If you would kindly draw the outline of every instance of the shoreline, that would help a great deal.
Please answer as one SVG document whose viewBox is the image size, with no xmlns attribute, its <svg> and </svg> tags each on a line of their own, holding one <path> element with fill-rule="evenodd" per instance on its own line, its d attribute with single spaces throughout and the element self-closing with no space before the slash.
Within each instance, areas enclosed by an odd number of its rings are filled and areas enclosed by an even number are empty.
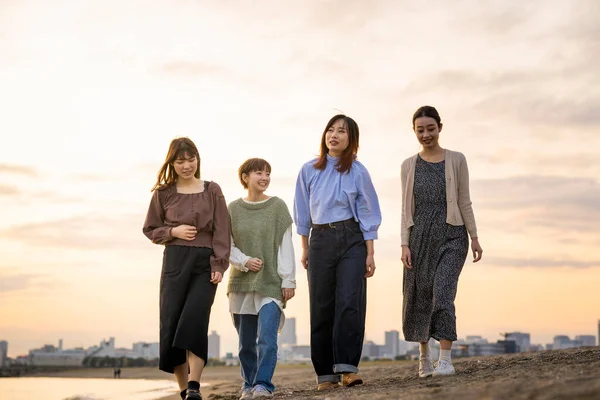
<svg viewBox="0 0 600 400">
<path fill-rule="evenodd" d="M 417 376 L 418 361 L 373 361 L 360 363 L 359 369 L 365 384 L 349 388 L 339 388 L 325 393 L 316 391 L 315 377 L 312 365 L 278 365 L 273 378 L 276 399 L 317 399 L 346 400 L 367 398 L 373 400 L 404 398 L 450 400 L 458 398 L 466 400 L 486 398 L 503 399 L 548 398 L 600 398 L 600 346 L 583 348 L 453 359 L 457 375 L 422 379 Z M 205 399 L 222 400 L 237 400 L 242 382 L 239 367 L 209 367 L 204 371 L 201 383 L 201 391 Z M 94 378 L 112 378 L 112 369 L 87 369 L 66 371 L 48 374 L 34 374 L 33 376 Z M 173 380 L 173 376 L 154 368 L 142 367 L 135 369 L 122 369 L 122 379 L 150 379 Z M 180 400 L 179 392 L 174 393 L 156 400 Z M 203 382 L 211 385 L 202 386 Z"/>
</svg>

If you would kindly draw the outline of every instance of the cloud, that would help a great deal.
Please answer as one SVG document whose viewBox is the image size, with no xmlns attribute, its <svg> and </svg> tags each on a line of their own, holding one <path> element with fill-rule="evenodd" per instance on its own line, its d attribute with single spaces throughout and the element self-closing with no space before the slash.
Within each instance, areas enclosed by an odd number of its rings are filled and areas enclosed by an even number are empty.
<svg viewBox="0 0 600 400">
<path fill-rule="evenodd" d="M 538 125 L 554 127 L 567 127 L 600 128 L 600 92 L 591 84 L 598 79 L 594 68 L 588 65 L 566 65 L 560 63 L 538 68 L 511 69 L 502 72 L 469 70 L 470 69 L 448 70 L 426 74 L 410 82 L 401 92 L 405 95 L 412 93 L 421 93 L 433 87 L 438 91 L 454 97 L 459 97 L 470 115 L 476 115 L 480 118 L 494 120 L 504 116 L 528 125 Z M 530 134 L 538 136 L 547 136 L 548 132 L 531 130 Z M 465 92 L 465 88 L 469 88 L 467 98 L 460 95 Z M 589 90 L 582 90 L 585 86 Z"/>
<path fill-rule="evenodd" d="M 10 292 L 23 291 L 21 290 L 32 289 L 41 290 L 50 288 L 55 289 L 59 283 L 53 278 L 46 275 L 38 274 L 24 274 L 4 273 L 0 272 L 0 295 Z M 12 268 L 13 272 L 18 269 Z"/>
<path fill-rule="evenodd" d="M 18 197 L 22 193 L 20 189 L 17 187 L 13 185 L 6 185 L 0 184 L 0 197 Z"/>
<path fill-rule="evenodd" d="M 12 174 L 17 175 L 23 175 L 31 177 L 35 177 L 38 176 L 37 171 L 33 168 L 26 166 L 10 164 L 0 163 L 0 173 Z"/>
<path fill-rule="evenodd" d="M 600 267 L 600 260 L 585 261 L 572 259 L 539 258 L 534 258 L 520 257 L 522 258 L 498 257 L 491 256 L 485 258 L 486 264 L 505 267 L 516 267 L 539 268 L 576 268 L 581 269 L 592 268 L 596 268 Z"/>
<path fill-rule="evenodd" d="M 574 178 L 551 176 L 524 176 L 509 178 L 473 181 L 472 187 L 477 191 L 478 201 L 482 206 L 496 210 L 501 209 L 512 209 L 520 207 L 543 207 L 552 210 L 566 210 L 585 213 L 590 216 L 594 214 L 600 216 L 600 183 L 593 178 Z"/>
<path fill-rule="evenodd" d="M 496 179 L 473 180 L 470 186 L 474 209 L 478 222 L 486 224 L 497 233 L 508 231 L 526 233 L 539 228 L 556 238 L 564 238 L 571 234 L 585 234 L 588 239 L 581 239 L 582 242 L 598 243 L 600 239 L 600 182 L 592 178 L 579 178 L 552 176 L 531 175 L 527 176 Z M 383 180 L 378 182 L 377 189 L 382 202 L 392 203 L 401 201 L 401 188 L 398 180 Z"/>
<path fill-rule="evenodd" d="M 85 201 L 81 198 L 64 196 L 56 192 L 50 191 L 30 192 L 22 191 L 19 187 L 12 185 L 4 185 L 0 184 L 0 202 L 6 201 L 12 204 L 19 204 L 20 206 L 44 203 L 49 204 L 64 204 L 79 203 Z"/>
<path fill-rule="evenodd" d="M 226 79 L 230 78 L 234 73 L 230 70 L 222 66 L 214 65 L 199 61 L 189 61 L 182 60 L 178 61 L 174 61 L 163 64 L 160 68 L 161 71 L 168 74 L 181 75 L 198 75 L 212 78 L 219 77 Z"/>
<path fill-rule="evenodd" d="M 144 220 L 144 215 L 132 214 L 114 214 L 109 216 L 99 215 L 95 216 L 85 215 L 63 219 L 18 225 L 0 231 L 0 238 L 9 241 L 16 241 L 29 245 L 39 247 L 70 248 L 89 250 L 108 250 L 132 248 L 147 242 L 141 231 Z"/>
<path fill-rule="evenodd" d="M 5 293 L 13 291 L 21 290 L 29 287 L 32 280 L 32 276 L 28 275 L 17 275 L 15 276 L 1 276 L 0 283 L 0 293 Z"/>
</svg>

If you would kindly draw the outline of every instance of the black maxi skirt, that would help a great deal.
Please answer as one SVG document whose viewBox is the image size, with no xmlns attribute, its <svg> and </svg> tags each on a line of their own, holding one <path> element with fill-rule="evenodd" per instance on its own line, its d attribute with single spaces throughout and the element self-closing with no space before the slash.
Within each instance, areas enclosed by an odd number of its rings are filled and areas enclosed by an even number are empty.
<svg viewBox="0 0 600 400">
<path fill-rule="evenodd" d="M 184 364 L 187 359 L 186 354 L 188 350 L 206 362 L 208 350 L 208 329 L 211 309 L 218 286 L 210 282 L 211 274 L 210 257 L 213 253 L 212 248 L 174 245 L 167 245 L 164 251 L 160 285 L 160 350 L 159 369 L 169 373 L 174 373 L 174 367 Z"/>
</svg>

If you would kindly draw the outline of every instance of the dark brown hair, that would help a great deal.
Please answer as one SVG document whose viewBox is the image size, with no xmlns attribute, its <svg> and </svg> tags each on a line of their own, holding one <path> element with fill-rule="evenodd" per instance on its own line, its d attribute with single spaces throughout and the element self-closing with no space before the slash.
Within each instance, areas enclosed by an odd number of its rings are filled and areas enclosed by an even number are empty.
<svg viewBox="0 0 600 400">
<path fill-rule="evenodd" d="M 238 175 L 241 183 L 244 189 L 248 189 L 248 185 L 242 178 L 243 174 L 249 175 L 251 172 L 262 171 L 266 171 L 271 174 L 271 166 L 266 160 L 259 158 L 252 158 L 247 160 L 239 167 L 238 171 Z"/>
<path fill-rule="evenodd" d="M 188 137 L 180 137 L 172 140 L 164 163 L 159 171 L 157 181 L 151 191 L 163 189 L 177 181 L 177 175 L 173 164 L 177 159 L 189 157 L 188 158 L 196 157 L 198 164 L 198 166 L 194 176 L 199 179 L 200 177 L 200 157 L 196 146 Z"/>
<path fill-rule="evenodd" d="M 336 165 L 337 171 L 342 173 L 347 172 L 351 169 L 352 163 L 356 157 L 359 147 L 359 128 L 356 122 L 351 118 L 342 114 L 338 114 L 330 119 L 325 128 L 321 139 L 320 154 L 318 159 L 314 166 L 317 169 L 322 170 L 326 168 L 328 150 L 326 142 L 326 134 L 330 127 L 337 121 L 341 119 L 345 122 L 348 138 L 348 145 L 340 157 Z"/>
<path fill-rule="evenodd" d="M 414 114 L 412 120 L 413 124 L 413 128 L 414 128 L 414 124 L 416 119 L 420 117 L 429 117 L 435 120 L 438 126 L 438 129 L 441 125 L 441 119 L 439 114 L 437 110 L 432 106 L 426 106 L 428 105 L 420 107 Z"/>
</svg>

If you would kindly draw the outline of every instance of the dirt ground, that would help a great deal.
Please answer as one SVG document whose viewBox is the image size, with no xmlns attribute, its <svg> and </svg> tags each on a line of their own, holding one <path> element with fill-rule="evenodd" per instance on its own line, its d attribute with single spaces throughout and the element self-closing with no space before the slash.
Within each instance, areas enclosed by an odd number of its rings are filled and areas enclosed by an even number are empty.
<svg viewBox="0 0 600 400">
<path fill-rule="evenodd" d="M 341 388 L 326 392 L 317 392 L 313 371 L 311 365 L 278 365 L 273 382 L 276 386 L 275 399 L 367 399 L 371 400 L 390 399 L 458 399 L 462 400 L 477 399 L 491 400 L 504 399 L 600 399 L 600 347 L 586 348 L 485 357 L 479 357 L 453 360 L 457 371 L 455 376 L 421 379 L 417 378 L 417 361 L 372 362 L 360 363 L 360 372 L 366 383 L 353 388 Z M 206 369 L 202 381 L 210 384 L 202 387 L 204 400 L 237 400 L 241 380 L 238 367 L 216 367 Z M 149 368 L 123 369 L 123 378 L 154 379 L 173 379 L 170 375 Z M 112 377 L 112 369 L 87 370 L 60 373 L 52 376 L 90 377 Z M 180 400 L 178 393 L 161 400 Z"/>
</svg>

